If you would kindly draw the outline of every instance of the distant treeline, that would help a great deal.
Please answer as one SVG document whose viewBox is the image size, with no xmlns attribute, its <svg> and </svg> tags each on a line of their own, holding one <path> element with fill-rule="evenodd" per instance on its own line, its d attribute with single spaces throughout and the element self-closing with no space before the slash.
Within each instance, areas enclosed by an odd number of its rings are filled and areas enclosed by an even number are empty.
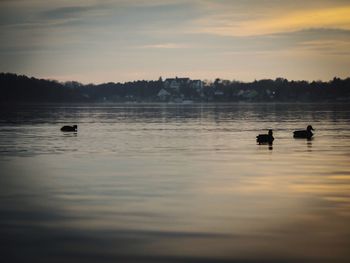
<svg viewBox="0 0 350 263">
<path fill-rule="evenodd" d="M 343 101 L 350 102 L 350 78 L 344 79 L 335 78 L 329 82 L 315 81 L 311 82 L 305 81 L 291 81 L 282 78 L 261 80 L 248 83 L 217 79 L 211 82 L 192 81 L 188 79 L 168 79 L 164 81 L 160 78 L 155 81 L 138 81 L 122 83 L 107 83 L 96 85 L 92 84 L 84 85 L 75 81 L 62 83 L 56 81 L 41 79 L 8 73 L 0 73 L 0 102 L 117 102 L 181 102 L 185 101 L 204 102 L 236 102 L 240 101 L 255 102 L 330 102 Z"/>
</svg>

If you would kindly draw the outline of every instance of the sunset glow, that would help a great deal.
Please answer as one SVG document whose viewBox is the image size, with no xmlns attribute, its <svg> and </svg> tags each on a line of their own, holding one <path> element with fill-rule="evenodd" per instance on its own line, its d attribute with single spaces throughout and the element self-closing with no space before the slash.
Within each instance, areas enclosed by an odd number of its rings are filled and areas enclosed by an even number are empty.
<svg viewBox="0 0 350 263">
<path fill-rule="evenodd" d="M 12 72 L 45 78 L 98 83 L 111 81 L 120 82 L 142 79 L 152 80 L 161 77 L 185 76 L 190 78 L 209 79 L 221 78 L 233 80 L 251 81 L 255 79 L 283 77 L 288 79 L 329 80 L 335 76 L 344 78 L 350 76 L 350 6 L 348 1 L 341 0 L 333 1 L 326 0 L 318 1 L 243 1 L 239 0 L 229 1 L 196 0 L 192 1 L 117 1 L 49 1 L 31 0 L 25 1 L 15 0 L 0 2 L 0 28 L 2 36 L 0 47 L 0 72 Z"/>
<path fill-rule="evenodd" d="M 290 32 L 309 29 L 318 28 L 339 29 L 346 30 L 350 30 L 350 6 L 346 6 L 344 7 L 331 8 L 323 9 L 295 11 L 288 14 L 272 14 L 271 16 L 267 16 L 261 19 L 254 19 L 254 17 L 245 21 L 235 21 L 229 17 L 225 17 L 222 21 L 218 18 L 222 26 L 217 26 L 211 27 L 210 24 L 216 22 L 209 20 L 203 26 L 202 30 L 204 32 L 226 36 L 251 36 L 273 34 Z"/>
</svg>

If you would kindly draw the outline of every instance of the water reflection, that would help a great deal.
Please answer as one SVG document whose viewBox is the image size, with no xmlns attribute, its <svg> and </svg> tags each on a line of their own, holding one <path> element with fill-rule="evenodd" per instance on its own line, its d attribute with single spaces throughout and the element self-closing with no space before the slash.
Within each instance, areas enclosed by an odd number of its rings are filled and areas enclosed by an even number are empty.
<svg viewBox="0 0 350 263">
<path fill-rule="evenodd" d="M 62 136 L 67 137 L 77 137 L 78 133 L 76 132 L 62 132 Z"/>
<path fill-rule="evenodd" d="M 77 261 L 88 262 L 339 262 L 345 262 L 349 259 L 350 231 L 350 171 L 348 160 L 350 153 L 350 111 L 348 105 L 266 105 L 262 104 L 226 105 L 147 105 L 40 106 L 34 105 L 0 112 L 0 169 L 0 247 L 6 261 L 17 262 Z M 316 140 L 295 140 L 290 136 L 295 127 L 306 127 L 306 123 L 317 123 Z M 259 132 L 270 127 L 274 128 L 274 145 L 256 145 L 254 139 Z M 61 125 L 79 123 L 79 133 L 64 134 L 59 131 Z"/>
<path fill-rule="evenodd" d="M 312 150 L 312 144 L 313 138 L 309 138 L 311 139 L 307 139 L 307 146 L 309 151 L 311 152 Z"/>
</svg>

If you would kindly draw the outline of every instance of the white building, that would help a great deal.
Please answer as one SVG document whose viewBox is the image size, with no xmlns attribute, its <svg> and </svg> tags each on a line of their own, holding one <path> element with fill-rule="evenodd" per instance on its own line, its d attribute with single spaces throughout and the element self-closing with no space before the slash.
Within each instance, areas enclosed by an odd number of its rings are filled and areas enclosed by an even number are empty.
<svg viewBox="0 0 350 263">
<path fill-rule="evenodd" d="M 203 88 L 203 82 L 200 80 L 192 80 L 191 83 L 191 87 L 197 89 L 197 91 L 201 91 Z"/>
<path fill-rule="evenodd" d="M 181 78 L 175 77 L 177 78 L 167 78 L 164 83 L 164 87 L 167 88 L 178 90 L 179 90 L 180 86 L 188 86 L 190 83 L 190 79 L 188 78 Z"/>
<path fill-rule="evenodd" d="M 167 91 L 165 89 L 161 89 L 158 93 L 157 96 L 158 96 L 160 100 L 166 100 L 171 94 Z"/>
</svg>

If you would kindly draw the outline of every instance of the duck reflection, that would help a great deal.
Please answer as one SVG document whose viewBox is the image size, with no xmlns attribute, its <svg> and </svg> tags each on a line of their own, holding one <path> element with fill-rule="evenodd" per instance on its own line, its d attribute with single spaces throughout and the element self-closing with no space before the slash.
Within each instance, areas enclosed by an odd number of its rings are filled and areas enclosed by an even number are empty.
<svg viewBox="0 0 350 263">
<path fill-rule="evenodd" d="M 312 150 L 312 144 L 313 138 L 309 138 L 308 140 L 307 138 L 307 147 L 309 152 L 313 151 Z"/>
</svg>

